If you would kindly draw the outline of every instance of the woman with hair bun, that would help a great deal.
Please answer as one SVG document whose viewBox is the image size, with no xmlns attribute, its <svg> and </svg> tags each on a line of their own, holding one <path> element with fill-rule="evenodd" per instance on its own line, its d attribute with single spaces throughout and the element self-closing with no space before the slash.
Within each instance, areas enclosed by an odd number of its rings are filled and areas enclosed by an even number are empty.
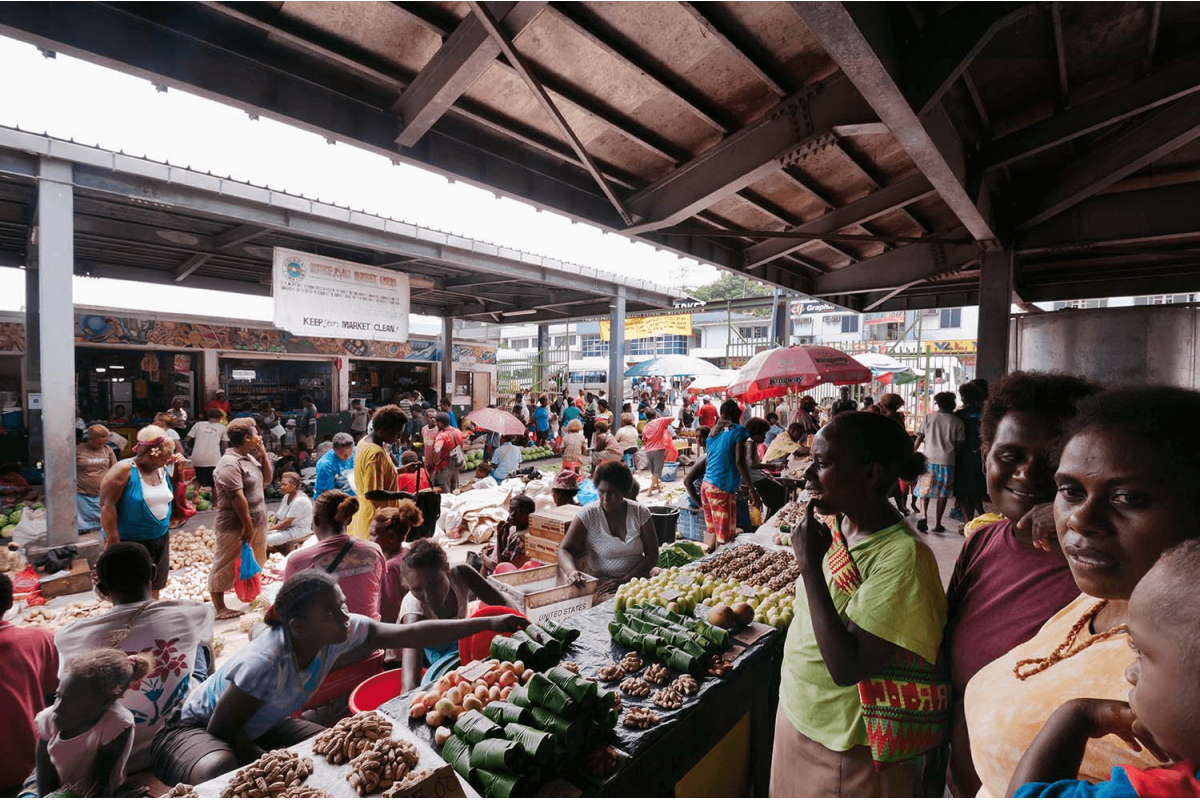
<svg viewBox="0 0 1200 800">
<path fill-rule="evenodd" d="M 887 499 L 897 479 L 913 480 L 925 470 L 925 456 L 915 452 L 909 434 L 892 419 L 869 412 L 847 412 L 837 416 L 816 435 L 812 447 L 812 463 L 805 473 L 810 500 L 802 523 L 794 531 L 792 546 L 801 573 L 795 600 L 795 617 L 786 637 L 770 784 L 770 796 L 914 796 L 919 792 L 920 753 L 937 743 L 948 727 L 948 691 L 932 666 L 937 662 L 946 616 L 946 601 L 935 558 Z M 899 679 L 945 701 L 942 707 L 906 709 L 899 714 L 885 700 L 900 693 L 885 684 Z M 858 684 L 865 681 L 879 692 L 867 711 L 896 721 L 885 748 L 873 748 Z M 885 671 L 885 666 L 898 660 L 906 668 L 901 679 Z"/>
<path fill-rule="evenodd" d="M 291 717 L 309 701 L 342 654 L 379 649 L 421 647 L 489 631 L 508 634 L 528 624 L 523 618 L 513 615 L 449 621 L 435 620 L 404 625 L 382 623 L 347 611 L 346 599 L 334 576 L 316 568 L 298 572 L 285 579 L 265 619 L 269 629 L 233 654 L 204 683 L 191 691 L 182 709 L 154 738 L 154 775 L 167 786 L 178 783 L 199 784 L 254 761 L 270 749 L 292 746 L 324 730 L 321 725 Z"/>
<path fill-rule="evenodd" d="M 135 683 L 147 677 L 155 667 L 154 658 L 148 653 L 129 655 L 117 649 L 96 649 L 71 659 L 65 666 L 54 705 L 41 711 L 34 720 L 38 739 L 36 780 L 39 795 L 45 797 L 59 792 L 62 796 L 89 796 L 112 797 L 124 781 L 126 768 L 133 746 L 134 715 L 121 703 L 121 696 Z"/>
<path fill-rule="evenodd" d="M 373 518 L 370 533 L 371 541 L 378 545 L 386 559 L 380 597 L 380 620 L 387 622 L 397 622 L 402 601 L 407 592 L 403 574 L 404 545 L 414 528 L 419 528 L 424 522 L 423 514 L 414 501 L 405 499 L 398 502 L 397 506 L 380 509 Z"/>
<path fill-rule="evenodd" d="M 334 575 L 345 596 L 350 613 L 359 614 L 376 620 L 380 619 L 380 597 L 386 559 L 378 544 L 349 536 L 345 528 L 359 510 L 360 504 L 358 499 L 338 490 L 329 490 L 318 496 L 313 505 L 313 528 L 318 540 L 316 545 L 294 552 L 288 557 L 284 570 L 284 579 L 306 569 L 320 569 Z"/>
</svg>

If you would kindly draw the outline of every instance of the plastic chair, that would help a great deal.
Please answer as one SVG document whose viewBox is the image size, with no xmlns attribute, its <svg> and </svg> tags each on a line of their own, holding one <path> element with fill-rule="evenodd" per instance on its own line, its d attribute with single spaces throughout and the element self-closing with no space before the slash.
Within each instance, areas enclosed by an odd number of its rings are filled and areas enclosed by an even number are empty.
<svg viewBox="0 0 1200 800">
<path fill-rule="evenodd" d="M 469 637 L 465 637 L 459 641 L 459 659 L 461 664 L 468 664 L 473 661 L 490 658 L 490 643 L 498 634 L 493 631 L 481 631 Z M 491 606 L 484 605 L 471 614 L 471 618 L 513 614 L 524 617 L 518 610 L 509 607 Z"/>
</svg>

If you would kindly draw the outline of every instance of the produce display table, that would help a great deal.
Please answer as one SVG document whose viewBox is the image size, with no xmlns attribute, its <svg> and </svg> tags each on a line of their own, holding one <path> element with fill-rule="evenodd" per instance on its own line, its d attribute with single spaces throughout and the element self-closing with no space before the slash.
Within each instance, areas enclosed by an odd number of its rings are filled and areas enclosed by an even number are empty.
<svg viewBox="0 0 1200 800">
<path fill-rule="evenodd" d="M 593 778 L 578 768 L 571 771 L 566 780 L 586 796 L 675 796 L 676 784 L 747 717 L 750 755 L 747 774 L 757 795 L 767 795 L 775 710 L 777 703 L 783 635 L 773 629 L 768 630 L 745 648 L 727 653 L 733 667 L 722 677 L 705 676 L 700 682 L 700 693 L 686 699 L 681 709 L 670 711 L 655 707 L 650 698 L 622 697 L 625 708 L 636 706 L 652 709 L 661 721 L 645 731 L 616 726 L 613 743 L 623 755 L 616 772 L 602 779 Z M 564 653 L 562 661 L 575 661 L 583 677 L 594 677 L 599 667 L 622 658 L 627 650 L 613 643 L 607 629 L 616 612 L 612 599 L 561 622 L 583 633 Z M 411 729 L 416 736 L 431 744 L 434 731 L 422 721 L 407 718 L 413 692 L 382 705 L 379 710 Z M 724 764 L 723 770 L 741 769 L 740 764 Z M 618 688 L 618 683 L 604 682 L 602 689 Z M 558 792 L 552 785 L 546 792 Z"/>
</svg>

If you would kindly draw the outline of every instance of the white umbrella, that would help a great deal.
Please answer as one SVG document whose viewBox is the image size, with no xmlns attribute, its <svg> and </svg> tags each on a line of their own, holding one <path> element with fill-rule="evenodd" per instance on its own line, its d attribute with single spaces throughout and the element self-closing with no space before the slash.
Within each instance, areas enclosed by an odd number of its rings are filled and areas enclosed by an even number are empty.
<svg viewBox="0 0 1200 800">
<path fill-rule="evenodd" d="M 720 370 L 719 374 L 700 376 L 687 387 L 688 391 L 707 392 L 723 392 L 736 378 L 738 370 Z"/>
<path fill-rule="evenodd" d="M 626 370 L 624 377 L 645 376 L 678 377 L 685 376 L 714 375 L 721 372 L 720 368 L 708 361 L 695 357 L 683 355 L 665 355 L 643 361 Z"/>
</svg>

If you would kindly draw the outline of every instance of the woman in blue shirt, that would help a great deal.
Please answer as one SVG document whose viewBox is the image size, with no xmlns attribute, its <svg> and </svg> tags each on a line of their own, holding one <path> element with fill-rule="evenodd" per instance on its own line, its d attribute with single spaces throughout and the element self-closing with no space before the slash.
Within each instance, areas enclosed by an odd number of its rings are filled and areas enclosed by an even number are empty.
<svg viewBox="0 0 1200 800">
<path fill-rule="evenodd" d="M 714 537 L 714 546 L 732 540 L 736 533 L 736 495 L 740 486 L 745 485 L 748 489 L 750 504 L 756 506 L 761 503 L 753 485 L 744 443 L 751 438 L 750 432 L 738 422 L 743 411 L 735 400 L 727 399 L 720 406 L 720 419 L 710 432 L 705 447 L 707 463 L 701 489 L 701 495 L 707 529 Z M 759 437 L 759 442 L 765 435 L 765 427 Z"/>
</svg>

